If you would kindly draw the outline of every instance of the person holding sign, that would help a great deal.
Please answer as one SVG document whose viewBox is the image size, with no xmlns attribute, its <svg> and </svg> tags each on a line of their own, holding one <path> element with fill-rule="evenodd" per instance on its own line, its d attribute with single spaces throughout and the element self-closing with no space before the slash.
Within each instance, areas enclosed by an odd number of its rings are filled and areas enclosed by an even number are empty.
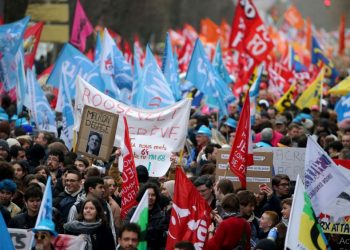
<svg viewBox="0 0 350 250">
<path fill-rule="evenodd" d="M 92 154 L 98 156 L 99 154 L 101 144 L 102 140 L 102 138 L 101 134 L 98 133 L 93 131 L 90 131 L 90 132 L 86 149 L 86 151 L 88 154 Z"/>
</svg>

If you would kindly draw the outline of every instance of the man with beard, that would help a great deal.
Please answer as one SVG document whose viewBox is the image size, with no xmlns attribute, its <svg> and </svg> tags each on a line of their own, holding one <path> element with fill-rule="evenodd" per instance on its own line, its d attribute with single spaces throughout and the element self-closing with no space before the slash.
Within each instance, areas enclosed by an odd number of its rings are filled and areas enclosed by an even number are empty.
<svg viewBox="0 0 350 250">
<path fill-rule="evenodd" d="M 126 223 L 121 229 L 119 233 L 118 241 L 119 245 L 116 250 L 136 250 L 138 245 L 141 233 L 140 227 L 135 223 Z"/>
</svg>

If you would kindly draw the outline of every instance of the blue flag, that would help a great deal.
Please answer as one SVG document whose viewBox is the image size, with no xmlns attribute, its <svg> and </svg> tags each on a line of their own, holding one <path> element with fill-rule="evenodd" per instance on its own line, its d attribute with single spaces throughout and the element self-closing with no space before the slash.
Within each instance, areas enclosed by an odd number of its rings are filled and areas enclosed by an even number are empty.
<svg viewBox="0 0 350 250">
<path fill-rule="evenodd" d="M 21 114 L 23 107 L 25 98 L 26 88 L 25 70 L 24 69 L 25 67 L 24 50 L 23 46 L 19 46 L 18 51 L 16 54 L 15 59 L 13 66 L 15 67 L 16 71 L 15 76 L 14 76 L 16 80 L 16 94 L 17 102 L 16 100 L 17 106 L 17 114 Z"/>
<path fill-rule="evenodd" d="M 1 212 L 0 213 L 0 239 L 1 245 L 0 249 L 13 250 L 15 249 L 9 232 L 8 231 L 8 230 Z"/>
<path fill-rule="evenodd" d="M 295 70 L 297 72 L 303 72 L 308 71 L 307 67 L 301 62 L 299 57 L 295 52 L 292 46 L 290 44 L 289 46 L 289 68 Z"/>
<path fill-rule="evenodd" d="M 102 56 L 102 45 L 100 32 L 97 32 L 96 43 L 95 48 L 94 61 L 95 65 L 100 65 L 101 60 Z"/>
<path fill-rule="evenodd" d="M 262 64 L 254 71 L 253 76 L 254 74 L 253 82 L 250 88 L 249 93 L 250 99 L 250 103 L 251 125 L 254 125 L 255 123 L 255 116 L 257 103 L 257 99 L 259 95 L 260 86 L 262 74 L 264 70 L 264 65 Z"/>
<path fill-rule="evenodd" d="M 38 129 L 41 130 L 51 132 L 57 134 L 57 130 L 55 117 L 55 113 L 51 108 L 45 95 L 41 87 L 36 79 L 35 73 L 31 70 L 27 68 L 27 94 L 26 101 L 27 107 L 31 112 L 33 118 Z"/>
<path fill-rule="evenodd" d="M 175 63 L 175 59 L 173 55 L 170 38 L 169 34 L 167 32 L 166 37 L 164 52 L 162 66 L 162 71 L 166 79 L 169 84 L 174 96 L 175 100 L 177 101 L 181 99 L 181 91 L 179 86 L 179 82 L 178 69 L 176 64 Z M 177 59 L 176 62 L 177 64 Z"/>
<path fill-rule="evenodd" d="M 142 68 L 141 68 L 138 56 L 136 56 L 136 52 L 135 45 L 134 46 L 134 59 L 133 57 L 134 63 L 134 77 L 133 88 L 131 98 L 131 104 L 136 107 L 137 105 L 137 103 L 140 97 L 140 90 L 139 92 L 142 76 Z"/>
<path fill-rule="evenodd" d="M 223 61 L 222 56 L 222 51 L 220 43 L 220 41 L 218 41 L 215 52 L 215 55 L 213 61 L 213 66 L 214 68 L 219 74 L 226 84 L 232 83 L 233 81 L 228 73 Z"/>
<path fill-rule="evenodd" d="M 62 85 L 63 86 L 69 86 L 69 95 L 70 99 L 75 99 L 75 80 L 78 75 L 91 84 L 103 93 L 104 86 L 99 73 L 98 67 L 91 62 L 87 57 L 74 47 L 70 44 L 66 43 L 62 49 L 57 59 L 54 67 L 47 81 L 48 84 L 53 86 L 57 88 Z"/>
<path fill-rule="evenodd" d="M 19 81 L 23 81 L 24 72 L 23 63 L 23 49 L 23 35 L 30 18 L 26 17 L 13 23 L 2 25 L 0 27 L 0 80 L 4 85 L 5 91 L 9 91 L 19 85 L 24 84 Z M 21 103 L 19 108 L 22 108 Z"/>
<path fill-rule="evenodd" d="M 140 84 L 140 97 L 136 106 L 140 108 L 151 109 L 155 109 L 165 107 L 175 103 L 175 99 L 171 90 L 164 76 L 153 55 L 148 45 L 146 51 L 146 57 L 144 65 L 143 74 Z"/>
<path fill-rule="evenodd" d="M 71 150 L 73 146 L 73 139 L 74 131 L 73 133 L 74 123 L 74 110 L 70 99 L 66 89 L 65 87 L 61 86 L 59 90 L 58 98 L 56 106 L 56 111 L 61 112 L 62 114 L 62 127 L 60 137 L 64 142 L 66 146 L 69 150 Z"/>
<path fill-rule="evenodd" d="M 349 113 L 350 107 L 350 94 L 346 95 L 348 96 L 343 96 L 337 103 L 335 107 L 335 110 L 337 114 L 337 119 L 339 127 L 346 127 L 346 123 L 350 123 L 350 111 Z"/>
<path fill-rule="evenodd" d="M 212 98 L 216 99 L 217 105 L 219 107 L 221 115 L 228 115 L 227 104 L 232 102 L 234 99 L 232 92 L 227 85 L 221 78 L 210 62 L 206 55 L 203 47 L 199 39 L 197 39 L 193 52 L 190 64 L 187 71 L 186 80 L 190 81 L 196 88 L 212 99 Z"/>
<path fill-rule="evenodd" d="M 331 60 L 328 59 L 324 53 L 315 37 L 312 37 L 312 47 L 311 54 L 312 64 L 316 65 L 320 67 L 322 62 L 324 64 L 325 68 L 325 77 L 330 79 L 330 86 L 334 86 L 337 77 L 339 76 L 339 72 L 336 70 L 334 65 Z"/>
</svg>

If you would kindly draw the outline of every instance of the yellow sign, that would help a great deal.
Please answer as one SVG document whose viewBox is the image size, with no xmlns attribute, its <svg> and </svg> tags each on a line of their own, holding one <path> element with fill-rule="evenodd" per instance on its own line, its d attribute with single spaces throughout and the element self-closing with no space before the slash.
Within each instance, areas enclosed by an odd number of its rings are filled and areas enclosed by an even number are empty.
<svg viewBox="0 0 350 250">
<path fill-rule="evenodd" d="M 68 3 L 58 4 L 42 4 L 37 3 L 33 4 L 29 4 L 26 14 L 27 15 L 31 16 L 31 20 L 34 21 L 54 22 L 67 23 L 69 22 L 69 8 Z"/>
<path fill-rule="evenodd" d="M 49 25 L 45 24 L 41 36 L 41 42 L 56 42 L 63 43 L 68 42 L 69 38 L 69 28 L 68 24 L 66 25 Z"/>
</svg>

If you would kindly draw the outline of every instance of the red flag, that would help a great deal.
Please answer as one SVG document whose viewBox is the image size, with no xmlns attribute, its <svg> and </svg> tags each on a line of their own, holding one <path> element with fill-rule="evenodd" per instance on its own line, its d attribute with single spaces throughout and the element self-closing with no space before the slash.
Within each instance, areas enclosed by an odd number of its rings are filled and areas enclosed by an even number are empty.
<svg viewBox="0 0 350 250">
<path fill-rule="evenodd" d="M 32 68 L 33 64 L 34 64 L 35 56 L 40 39 L 40 38 L 44 23 L 43 22 L 39 22 L 27 28 L 24 35 L 24 43 L 25 63 L 25 68 Z"/>
<path fill-rule="evenodd" d="M 137 205 L 136 197 L 138 192 L 139 186 L 134 158 L 131 145 L 128 126 L 127 121 L 124 115 L 124 148 L 122 148 L 123 160 L 123 169 L 122 176 L 123 184 L 122 182 L 121 200 L 122 204 L 121 209 L 121 218 L 124 219 L 128 212 L 133 206 Z"/>
<path fill-rule="evenodd" d="M 252 57 L 258 64 L 264 60 L 273 48 L 273 43 L 269 36 L 268 32 L 267 32 L 255 6 L 251 0 L 247 0 L 245 1 L 238 1 L 236 8 L 234 17 L 232 23 L 232 27 L 229 44 L 230 48 L 233 48 L 240 52 L 244 51 Z"/>
<path fill-rule="evenodd" d="M 133 57 L 130 43 L 126 40 L 124 40 L 123 46 L 124 44 L 124 49 L 123 53 L 126 60 L 130 65 L 133 65 Z"/>
<path fill-rule="evenodd" d="M 138 57 L 140 65 L 141 66 L 145 65 L 144 64 L 145 58 L 145 53 L 142 48 L 139 37 L 136 34 L 134 37 L 134 56 Z"/>
<path fill-rule="evenodd" d="M 345 46 L 345 16 L 344 13 L 341 17 L 340 25 L 339 30 L 339 48 L 338 53 L 339 55 L 343 55 L 344 54 Z"/>
<path fill-rule="evenodd" d="M 176 168 L 176 175 L 174 191 L 173 207 L 171 212 L 171 216 L 167 241 L 166 250 L 173 250 L 176 242 L 184 240 L 192 242 L 196 247 L 196 249 L 202 249 L 206 241 L 208 228 L 211 222 L 210 213 L 211 213 L 211 209 L 207 202 L 202 198 L 195 187 L 180 168 Z"/>
<path fill-rule="evenodd" d="M 87 17 L 83 8 L 81 5 L 79 0 L 77 0 L 74 17 L 70 43 L 76 46 L 80 51 L 84 52 L 86 47 L 86 40 L 89 35 L 93 32 L 93 28 Z"/>
<path fill-rule="evenodd" d="M 190 62 L 193 49 L 193 45 L 192 45 L 190 40 L 186 38 L 185 41 L 185 43 L 181 50 L 179 52 L 178 63 L 180 72 L 183 73 L 183 72 L 187 72 L 188 66 Z"/>
<path fill-rule="evenodd" d="M 249 91 L 248 89 L 246 96 L 237 128 L 236 132 L 236 136 L 234 140 L 233 145 L 230 152 L 229 159 L 229 165 L 231 170 L 239 179 L 243 188 L 246 188 L 246 177 L 247 167 L 253 164 L 253 150 L 251 133 L 250 118 L 250 104 Z"/>
</svg>

